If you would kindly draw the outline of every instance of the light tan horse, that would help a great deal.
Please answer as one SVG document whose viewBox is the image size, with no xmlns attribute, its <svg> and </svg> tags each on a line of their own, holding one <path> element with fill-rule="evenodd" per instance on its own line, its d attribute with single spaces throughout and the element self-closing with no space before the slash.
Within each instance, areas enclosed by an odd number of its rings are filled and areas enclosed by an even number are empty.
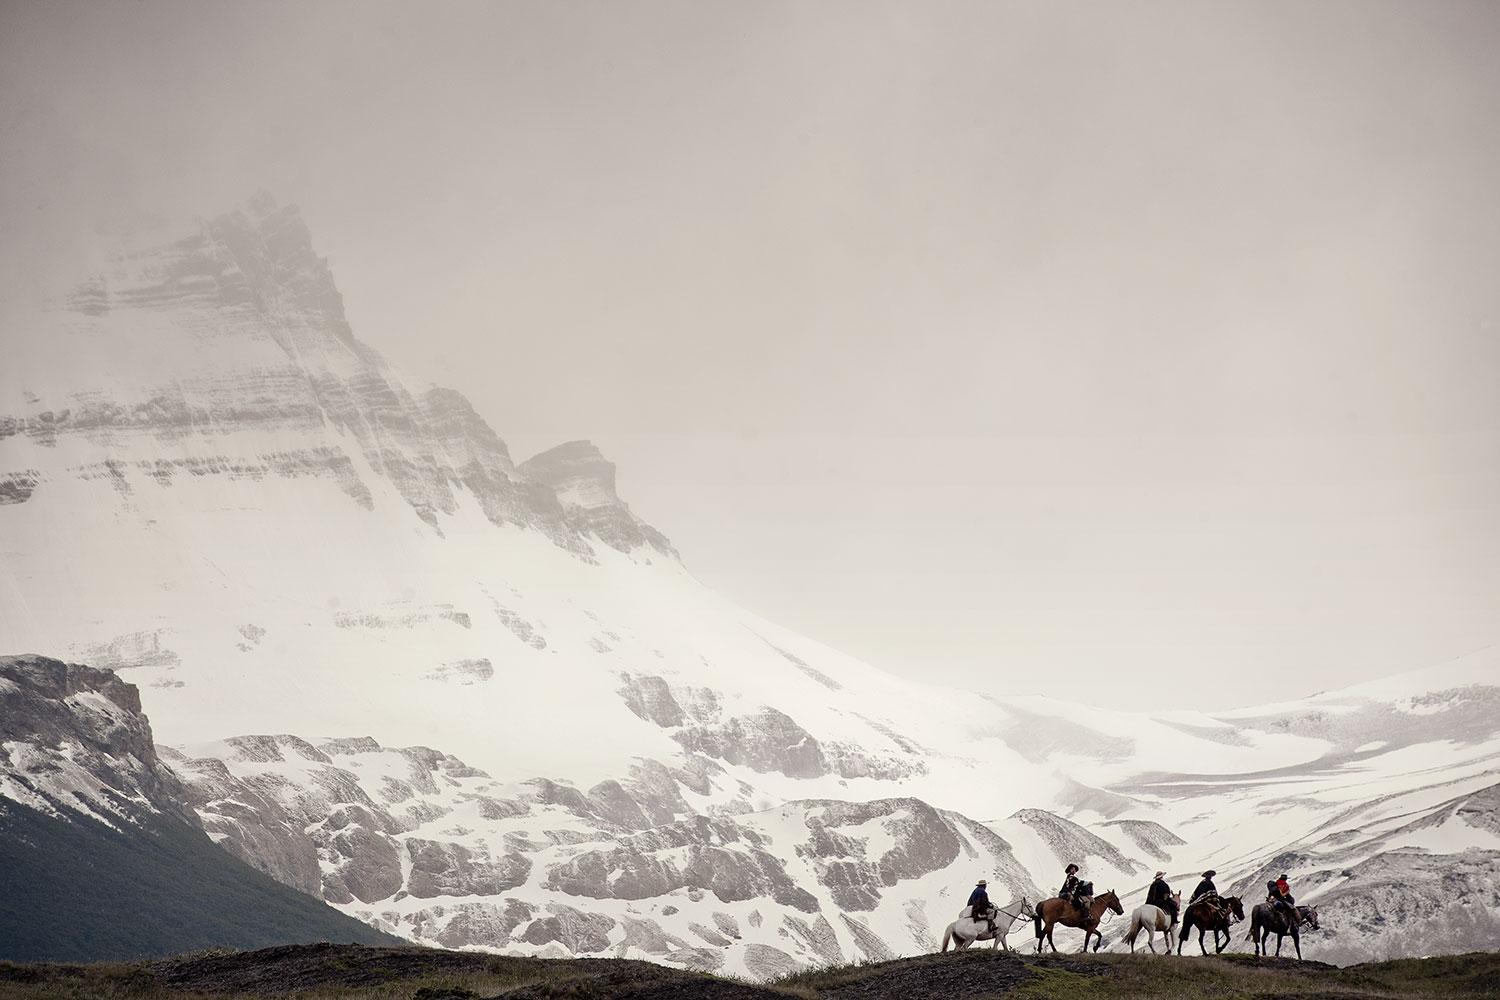
<svg viewBox="0 0 1500 1000">
<path fill-rule="evenodd" d="M 1007 952 L 1012 950 L 1005 938 L 1017 920 L 1031 919 L 1035 914 L 1025 896 L 1003 908 L 991 908 L 992 920 L 973 920 L 970 907 L 964 907 L 960 914 L 960 919 L 948 925 L 942 939 L 941 952 L 947 952 L 951 943 L 955 951 L 964 950 L 977 941 L 993 940 L 992 949 L 1004 948 Z"/>
<path fill-rule="evenodd" d="M 1152 904 L 1144 904 L 1133 911 L 1129 928 L 1123 940 L 1130 945 L 1131 952 L 1134 953 L 1138 934 L 1144 929 L 1147 933 L 1147 943 L 1154 955 L 1154 941 L 1155 934 L 1160 932 L 1163 936 L 1167 954 L 1171 954 L 1173 949 L 1171 935 L 1171 930 L 1175 923 L 1175 917 L 1167 910 Z M 1180 905 L 1181 892 L 1172 894 L 1172 899 Z"/>
<path fill-rule="evenodd" d="M 1093 948 L 1097 952 L 1102 940 L 1102 935 L 1098 930 L 1103 915 L 1110 911 L 1118 915 L 1123 915 L 1123 908 L 1114 890 L 1094 896 L 1086 916 L 1081 914 L 1071 901 L 1057 897 L 1039 902 L 1035 908 L 1034 922 L 1037 941 L 1037 953 L 1041 952 L 1044 941 L 1052 947 L 1053 953 L 1057 951 L 1052 935 L 1055 924 L 1084 929 L 1085 933 L 1083 951 L 1087 952 L 1090 938 L 1095 937 L 1099 939 Z"/>
</svg>

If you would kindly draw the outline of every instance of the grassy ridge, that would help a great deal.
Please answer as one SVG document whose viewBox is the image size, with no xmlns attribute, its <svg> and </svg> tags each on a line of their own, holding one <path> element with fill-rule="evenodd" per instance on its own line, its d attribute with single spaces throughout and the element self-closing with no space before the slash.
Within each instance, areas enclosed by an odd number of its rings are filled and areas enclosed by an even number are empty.
<svg viewBox="0 0 1500 1000">
<path fill-rule="evenodd" d="M 1236 956 L 1189 958 L 1118 955 L 1036 957 L 977 951 L 808 971 L 762 986 L 624 960 L 543 960 L 424 949 L 318 945 L 192 955 L 146 963 L 79 965 L 23 965 L 0 962 L 0 1000 L 261 1000 L 272 996 L 309 1000 L 471 1000 L 501 996 L 509 1000 L 945 1000 L 1002 997 L 1018 1000 L 1103 1000 L 1109 998 L 1264 1000 L 1275 997 L 1341 1000 L 1441 997 L 1450 1000 L 1500 996 L 1500 954 L 1486 952 L 1421 960 L 1409 959 L 1340 968 L 1315 963 Z"/>
</svg>

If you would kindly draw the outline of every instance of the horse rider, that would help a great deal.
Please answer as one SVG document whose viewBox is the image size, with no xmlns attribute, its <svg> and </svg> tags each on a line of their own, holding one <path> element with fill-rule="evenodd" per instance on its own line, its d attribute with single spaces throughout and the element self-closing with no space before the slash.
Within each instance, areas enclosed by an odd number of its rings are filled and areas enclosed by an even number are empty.
<svg viewBox="0 0 1500 1000">
<path fill-rule="evenodd" d="M 1178 917 L 1178 909 L 1176 901 L 1172 897 L 1172 893 L 1170 887 L 1165 879 L 1165 872 L 1158 870 L 1149 888 L 1145 902 L 1150 905 L 1156 906 L 1169 914 L 1174 924 Z"/>
<path fill-rule="evenodd" d="M 1190 901 L 1189 906 L 1201 901 L 1207 900 L 1216 904 L 1219 898 L 1213 879 L 1216 875 L 1216 870 L 1210 869 L 1203 873 L 1202 879 L 1196 888 Z"/>
<path fill-rule="evenodd" d="M 971 919 L 977 922 L 986 920 L 990 923 L 992 932 L 994 928 L 993 909 L 987 893 L 987 880 L 981 879 L 977 883 L 968 900 L 967 905 L 970 909 Z"/>
<path fill-rule="evenodd" d="M 1059 891 L 1057 896 L 1070 902 L 1077 909 L 1082 910 L 1086 907 L 1079 897 L 1079 891 L 1083 883 L 1079 876 L 1080 869 L 1077 864 L 1071 863 L 1065 868 L 1065 881 Z"/>
<path fill-rule="evenodd" d="M 1283 873 L 1278 880 L 1268 882 L 1268 900 L 1276 909 L 1284 914 L 1290 923 L 1295 924 L 1299 917 L 1290 888 L 1287 874 Z"/>
</svg>

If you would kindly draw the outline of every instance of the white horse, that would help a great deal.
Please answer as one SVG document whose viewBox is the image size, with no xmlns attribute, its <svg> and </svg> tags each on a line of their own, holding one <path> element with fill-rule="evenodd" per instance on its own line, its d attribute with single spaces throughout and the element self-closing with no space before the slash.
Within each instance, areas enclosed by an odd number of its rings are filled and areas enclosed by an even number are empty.
<svg viewBox="0 0 1500 1000">
<path fill-rule="evenodd" d="M 1165 910 L 1152 904 L 1145 904 L 1133 910 L 1128 931 L 1122 940 L 1129 943 L 1132 953 L 1135 951 L 1135 943 L 1138 933 L 1143 929 L 1148 930 L 1147 944 L 1155 955 L 1154 936 L 1156 932 L 1162 932 L 1167 948 L 1167 954 L 1171 954 L 1172 948 L 1170 931 L 1175 924 L 1175 917 Z M 1180 904 L 1180 892 L 1173 893 L 1173 899 Z"/>
<path fill-rule="evenodd" d="M 1008 951 L 1012 950 L 1006 941 L 1006 936 L 1017 920 L 1034 918 L 1034 913 L 1028 899 L 1022 898 L 996 910 L 994 922 L 973 919 L 970 907 L 964 907 L 960 912 L 959 919 L 948 925 L 943 935 L 941 951 L 947 953 L 951 942 L 955 951 L 966 949 L 977 941 L 993 940 L 992 949 L 1003 947 Z"/>
</svg>

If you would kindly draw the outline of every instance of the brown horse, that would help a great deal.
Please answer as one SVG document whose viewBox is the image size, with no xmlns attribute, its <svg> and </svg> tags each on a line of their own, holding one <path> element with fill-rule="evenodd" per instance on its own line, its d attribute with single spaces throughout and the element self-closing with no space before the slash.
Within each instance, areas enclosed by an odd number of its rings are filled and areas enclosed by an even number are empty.
<svg viewBox="0 0 1500 1000">
<path fill-rule="evenodd" d="M 1190 904 L 1183 914 L 1178 949 L 1179 956 L 1191 930 L 1196 926 L 1199 932 L 1200 949 L 1205 956 L 1207 954 L 1203 939 L 1206 931 L 1211 930 L 1215 932 L 1216 953 L 1221 953 L 1230 940 L 1230 926 L 1236 920 L 1244 920 L 1244 913 L 1241 898 L 1236 896 L 1220 897 L 1219 901 L 1201 900 Z M 1221 944 L 1219 936 L 1222 931 L 1225 939 Z"/>
<path fill-rule="evenodd" d="M 1057 951 L 1052 935 L 1054 926 L 1059 923 L 1065 926 L 1083 928 L 1085 932 L 1083 951 L 1087 951 L 1091 936 L 1099 938 L 1094 947 L 1096 953 L 1102 941 L 1102 935 L 1097 929 L 1106 910 L 1123 916 L 1123 907 L 1113 890 L 1094 897 L 1086 916 L 1080 915 L 1078 908 L 1069 900 L 1057 897 L 1041 901 L 1035 908 L 1034 922 L 1037 941 L 1037 953 L 1042 952 L 1043 940 L 1052 947 L 1053 953 Z"/>
</svg>

